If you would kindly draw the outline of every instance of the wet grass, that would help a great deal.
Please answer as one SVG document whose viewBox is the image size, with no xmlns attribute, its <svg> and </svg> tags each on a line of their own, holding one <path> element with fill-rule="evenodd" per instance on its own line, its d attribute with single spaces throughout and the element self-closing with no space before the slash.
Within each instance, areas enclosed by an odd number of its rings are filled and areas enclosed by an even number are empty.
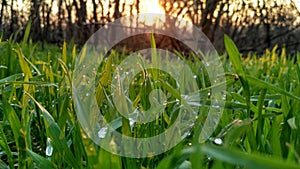
<svg viewBox="0 0 300 169">
<path fill-rule="evenodd" d="M 199 116 L 189 135 L 174 148 L 162 154 L 145 158 L 131 158 L 121 157 L 110 153 L 100 147 L 87 137 L 76 116 L 72 93 L 72 84 L 73 70 L 78 51 L 74 45 L 63 45 L 62 49 L 52 45 L 47 45 L 47 50 L 42 50 L 40 44 L 31 43 L 26 34 L 22 43 L 15 43 L 13 39 L 0 43 L 0 150 L 0 168 L 126 168 L 130 169 L 141 168 L 249 168 L 257 169 L 292 168 L 300 168 L 300 71 L 300 65 L 286 55 L 284 49 L 278 51 L 276 47 L 271 50 L 267 50 L 263 56 L 250 55 L 242 58 L 231 40 L 225 36 L 225 42 L 228 55 L 220 56 L 224 66 L 226 81 L 226 100 L 223 114 L 217 128 L 209 139 L 204 143 L 198 144 L 199 133 L 210 104 L 209 100 L 198 109 Z M 98 106 L 107 120 L 121 119 L 116 122 L 116 130 L 123 134 L 139 137 L 148 137 L 163 131 L 172 125 L 177 116 L 179 107 L 176 103 L 178 94 L 173 90 L 176 83 L 169 75 L 157 70 L 150 70 L 146 73 L 160 79 L 161 83 L 151 80 L 147 81 L 143 74 L 136 76 L 135 84 L 131 85 L 130 91 L 130 98 L 134 100 L 136 104 L 147 111 L 150 104 L 147 96 L 153 88 L 160 88 L 169 93 L 165 110 L 162 116 L 154 121 L 147 124 L 135 124 L 132 130 L 129 120 L 120 116 L 116 110 L 116 105 L 111 104 L 112 96 L 109 89 L 113 72 L 123 56 L 114 53 L 99 66 L 97 79 L 98 83 L 96 91 Z M 218 86 L 211 86 L 203 66 L 200 60 L 184 59 L 195 75 L 201 96 L 207 95 L 211 89 Z"/>
</svg>

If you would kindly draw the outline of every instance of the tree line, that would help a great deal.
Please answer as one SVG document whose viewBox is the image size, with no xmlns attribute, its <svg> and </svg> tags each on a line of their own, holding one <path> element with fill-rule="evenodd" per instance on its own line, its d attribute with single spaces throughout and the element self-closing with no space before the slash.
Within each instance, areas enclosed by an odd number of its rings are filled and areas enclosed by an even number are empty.
<svg viewBox="0 0 300 169">
<path fill-rule="evenodd" d="M 195 25 L 199 27 L 215 45 L 218 48 L 222 48 L 222 39 L 224 32 L 234 39 L 241 51 L 256 51 L 261 52 L 266 48 L 270 48 L 277 44 L 288 47 L 290 51 L 295 51 L 300 49 L 300 13 L 293 1 L 245 0 L 160 0 L 159 2 L 166 13 L 176 17 L 182 17 L 189 20 Z M 83 43 L 96 31 L 104 25 L 121 17 L 144 12 L 142 6 L 142 0 L 127 1 L 125 0 L 23 0 L 21 5 L 18 0 L 2 0 L 0 11 L 0 30 L 4 40 L 10 37 L 13 33 L 18 32 L 18 37 L 22 37 L 26 24 L 30 19 L 31 23 L 31 39 L 34 41 L 41 41 L 51 43 L 59 43 L 72 40 L 79 44 Z"/>
</svg>

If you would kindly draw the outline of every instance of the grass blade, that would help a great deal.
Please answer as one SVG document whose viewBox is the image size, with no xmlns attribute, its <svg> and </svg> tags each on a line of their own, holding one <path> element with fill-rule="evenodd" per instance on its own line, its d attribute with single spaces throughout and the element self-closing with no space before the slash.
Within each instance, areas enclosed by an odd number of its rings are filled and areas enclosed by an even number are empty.
<svg viewBox="0 0 300 169">
<path fill-rule="evenodd" d="M 11 169 L 4 163 L 6 162 L 3 162 L 0 158 L 0 168 L 3 169 Z"/>
<path fill-rule="evenodd" d="M 62 55 L 62 60 L 66 65 L 67 63 L 67 46 L 65 40 L 63 44 Z"/>
<path fill-rule="evenodd" d="M 255 77 L 248 75 L 247 74 L 247 79 L 250 81 L 248 82 L 254 85 L 265 89 L 272 90 L 281 94 L 297 100 L 300 101 L 300 97 L 294 95 L 289 92 L 285 91 L 285 90 L 274 85 L 266 82 L 262 80 L 258 79 Z"/>
<path fill-rule="evenodd" d="M 224 41 L 226 49 L 231 60 L 239 77 L 242 84 L 244 90 L 243 90 L 245 98 L 246 98 L 246 103 L 248 107 L 247 110 L 247 116 L 249 119 L 250 115 L 250 89 L 246 75 L 243 68 L 240 56 L 240 54 L 236 46 L 232 40 L 226 35 L 224 37 Z"/>
<path fill-rule="evenodd" d="M 14 50 L 17 54 L 19 61 L 19 63 L 23 72 L 26 75 L 30 78 L 32 77 L 32 74 L 30 68 L 27 63 L 25 59 L 25 57 L 22 52 L 20 46 L 19 48 Z"/>
<path fill-rule="evenodd" d="M 14 135 L 14 137 L 16 141 L 17 147 L 19 146 L 18 143 L 18 142 L 20 135 L 21 124 L 19 119 L 15 111 L 8 102 L 5 98 L 2 100 L 3 106 L 3 108 L 5 116 L 7 119 L 12 129 L 12 131 Z"/>
<path fill-rule="evenodd" d="M 30 157 L 34 160 L 39 168 L 55 169 L 57 169 L 56 165 L 51 162 L 45 158 L 39 155 L 28 149 L 27 148 L 27 152 Z"/>
<path fill-rule="evenodd" d="M 5 151 L 6 152 L 9 164 L 9 166 L 10 168 L 14 168 L 14 163 L 12 154 L 11 150 L 7 141 L 7 139 L 4 132 L 3 131 L 2 125 L 0 123 L 0 136 L 1 140 L 0 141 L 0 145 L 1 149 Z"/>
<path fill-rule="evenodd" d="M 300 166 L 295 164 L 289 163 L 286 162 L 280 159 L 273 158 L 269 158 L 265 156 L 258 154 L 247 154 L 233 149 L 229 149 L 221 147 L 213 146 L 209 145 L 205 145 L 201 147 L 202 152 L 216 159 L 233 164 L 240 165 L 250 169 L 299 169 Z"/>
<path fill-rule="evenodd" d="M 50 113 L 40 104 L 33 98 L 30 94 L 26 93 L 36 104 L 42 112 L 43 116 L 45 119 L 46 126 L 49 133 L 49 137 L 53 140 L 53 146 L 58 150 L 61 155 L 69 165 L 74 167 L 75 168 L 82 168 L 79 166 L 81 166 L 77 161 L 71 151 L 64 136 L 62 135 L 62 131 L 54 120 Z"/>
<path fill-rule="evenodd" d="M 26 45 L 24 44 L 27 43 L 29 38 L 31 26 L 31 22 L 33 21 L 29 20 L 26 26 L 24 35 L 22 43 L 22 46 Z"/>
</svg>

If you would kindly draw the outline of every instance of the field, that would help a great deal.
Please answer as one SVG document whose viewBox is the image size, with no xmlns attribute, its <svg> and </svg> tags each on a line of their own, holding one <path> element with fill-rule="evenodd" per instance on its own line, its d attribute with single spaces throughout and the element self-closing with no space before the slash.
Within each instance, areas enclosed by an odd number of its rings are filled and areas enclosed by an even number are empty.
<svg viewBox="0 0 300 169">
<path fill-rule="evenodd" d="M 182 169 L 195 168 L 207 168 L 211 169 L 228 168 L 279 169 L 300 168 L 300 63 L 295 63 L 295 59 L 300 60 L 300 54 L 294 58 L 285 55 L 285 49 L 277 49 L 267 50 L 263 56 L 250 55 L 241 57 L 233 42 L 229 38 L 225 37 L 227 53 L 221 56 L 226 78 L 226 97 L 223 114 L 217 128 L 209 139 L 204 143 L 198 144 L 199 131 L 210 103 L 209 101 L 199 108 L 199 115 L 189 135 L 172 149 L 161 154 L 144 158 L 131 158 L 114 155 L 101 148 L 88 138 L 81 126 L 76 115 L 72 92 L 72 83 L 74 64 L 79 51 L 74 44 L 64 44 L 61 48 L 47 44 L 43 50 L 41 44 L 29 42 L 27 31 L 22 42 L 16 43 L 13 38 L 0 43 L 0 168 L 50 168 L 111 168 L 115 169 L 122 168 L 130 169 L 147 168 L 178 168 Z M 173 94 L 168 99 L 168 104 L 162 117 L 148 124 L 136 124 L 131 131 L 128 119 L 122 118 L 116 112 L 116 105 L 111 104 L 111 95 L 107 82 L 111 81 L 111 73 L 115 68 L 111 62 L 117 63 L 124 57 L 114 53 L 98 68 L 98 76 L 99 84 L 96 90 L 99 108 L 110 122 L 116 118 L 121 118 L 116 128 L 121 134 L 142 137 L 148 137 L 171 126 L 178 111 L 175 101 L 178 94 L 174 89 L 174 82 L 166 75 L 161 77 L 166 82 L 159 87 L 167 86 L 166 92 Z M 196 75 L 197 84 L 201 94 L 205 94 L 213 88 L 217 88 L 219 84 L 211 86 L 205 77 L 207 76 L 199 59 L 182 58 Z M 140 90 L 139 84 L 146 81 L 143 76 L 138 76 L 135 84 L 131 86 L 131 98 L 139 98 L 135 101 L 146 109 L 149 108 L 149 100 L 145 97 L 149 92 L 149 86 L 158 85 L 151 81 Z M 153 70 L 148 70 L 154 75 L 161 72 Z"/>
</svg>

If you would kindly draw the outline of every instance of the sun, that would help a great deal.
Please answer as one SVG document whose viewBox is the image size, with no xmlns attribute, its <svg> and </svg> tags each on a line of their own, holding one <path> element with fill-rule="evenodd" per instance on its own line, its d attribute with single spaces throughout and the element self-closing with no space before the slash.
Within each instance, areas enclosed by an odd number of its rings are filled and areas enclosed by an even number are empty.
<svg viewBox="0 0 300 169">
<path fill-rule="evenodd" d="M 296 0 L 293 0 L 293 1 L 295 4 L 299 12 L 300 12 L 300 1 Z"/>
<path fill-rule="evenodd" d="M 163 8 L 159 3 L 159 0 L 147 0 L 143 2 L 143 7 L 141 8 L 145 8 L 143 10 L 143 12 L 148 13 L 155 13 L 164 14 L 165 12 Z"/>
<path fill-rule="evenodd" d="M 143 2 L 142 0 L 140 6 L 142 14 L 143 13 L 149 13 L 149 15 L 143 15 L 143 16 L 139 18 L 139 20 L 149 26 L 155 26 L 153 25 L 160 26 L 161 26 L 164 21 L 165 23 L 165 11 L 163 7 L 159 4 L 159 0 L 144 0 Z M 157 14 L 159 15 L 156 15 Z"/>
</svg>

